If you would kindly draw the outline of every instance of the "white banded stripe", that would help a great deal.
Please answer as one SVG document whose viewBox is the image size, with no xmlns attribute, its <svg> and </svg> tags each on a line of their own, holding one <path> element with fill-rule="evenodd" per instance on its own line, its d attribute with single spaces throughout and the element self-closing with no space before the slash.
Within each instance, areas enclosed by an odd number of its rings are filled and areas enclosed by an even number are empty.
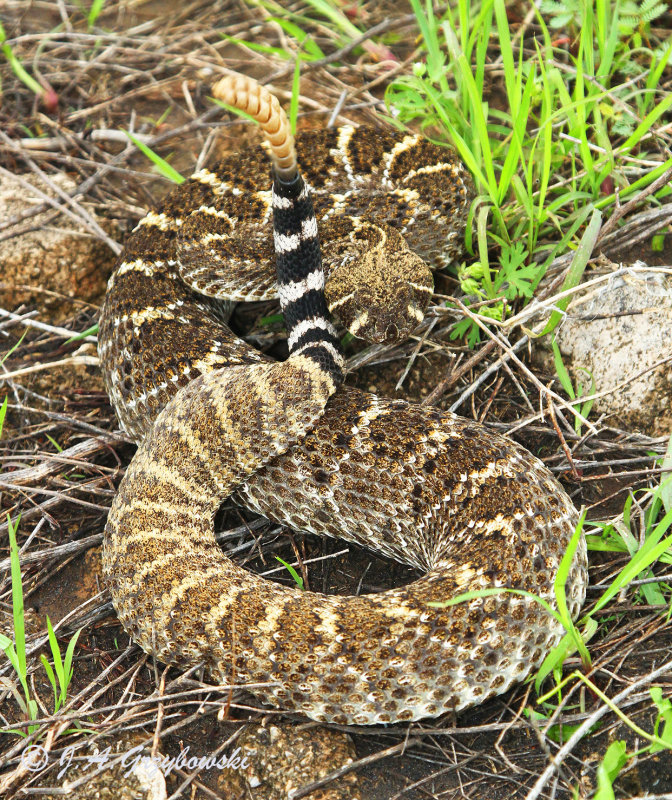
<svg viewBox="0 0 672 800">
<path fill-rule="evenodd" d="M 226 181 L 222 181 L 216 174 L 205 168 L 193 174 L 190 179 L 197 182 L 210 186 L 216 194 L 222 194 L 229 192 L 235 196 L 241 195 L 243 191 Z"/>
<path fill-rule="evenodd" d="M 407 182 L 417 176 L 446 171 L 457 178 L 460 176 L 461 169 L 453 162 L 439 162 L 414 169 L 409 171 L 405 177 L 404 181 Z"/>
<path fill-rule="evenodd" d="M 312 350 L 320 349 L 328 352 L 339 369 L 342 370 L 345 364 L 345 358 L 340 349 L 329 342 L 325 341 L 321 341 L 319 342 L 308 342 L 292 353 L 293 358 L 303 353 L 308 350 L 314 349 Z"/>
<path fill-rule="evenodd" d="M 320 269 L 312 272 L 305 278 L 299 281 L 282 284 L 278 285 L 278 294 L 280 301 L 282 307 L 296 302 L 311 291 L 324 291 L 324 272 Z"/>
<path fill-rule="evenodd" d="M 157 213 L 150 210 L 146 215 L 138 224 L 134 230 L 137 230 L 142 227 L 155 227 L 163 231 L 173 230 L 181 226 L 184 221 L 178 217 L 172 217 L 164 213 Z"/>
<path fill-rule="evenodd" d="M 355 290 L 334 301 L 329 304 L 329 309 L 332 313 L 341 306 L 354 298 L 355 294 Z"/>
<path fill-rule="evenodd" d="M 422 138 L 420 135 L 409 135 L 396 144 L 386 155 L 383 162 L 384 166 L 382 181 L 382 185 L 387 186 L 391 186 L 390 173 L 396 159 L 400 154 L 415 146 Z"/>
<path fill-rule="evenodd" d="M 274 239 L 276 252 L 283 254 L 291 252 L 298 249 L 302 241 L 309 239 L 316 238 L 318 235 L 317 221 L 313 215 L 309 218 L 301 222 L 301 233 L 287 235 L 274 231 Z"/>
<path fill-rule="evenodd" d="M 414 318 L 419 322 L 420 322 L 424 319 L 424 315 L 423 311 L 419 309 L 416 305 L 410 303 L 407 307 L 407 311 L 409 315 Z"/>
<path fill-rule="evenodd" d="M 116 271 L 115 276 L 119 276 L 131 272 L 138 272 L 148 277 L 152 277 L 161 272 L 167 263 L 160 261 L 150 262 L 140 259 L 130 262 L 123 262 Z"/>
<path fill-rule="evenodd" d="M 288 337 L 288 346 L 291 350 L 304 335 L 311 330 L 320 329 L 328 333 L 335 338 L 337 337 L 337 331 L 330 321 L 321 317 L 305 319 L 298 323 Z"/>
<path fill-rule="evenodd" d="M 354 126 L 345 126 L 339 130 L 337 149 L 337 154 L 341 159 L 343 168 L 350 184 L 355 187 L 357 182 L 353 167 L 348 158 L 348 147 L 355 130 Z"/>
<path fill-rule="evenodd" d="M 420 284 L 412 281 L 408 281 L 408 285 L 416 291 L 419 292 L 432 295 L 433 293 L 433 287 L 424 284 Z"/>
<path fill-rule="evenodd" d="M 230 216 L 227 212 L 223 210 L 219 210 L 212 206 L 201 205 L 197 210 L 197 213 L 200 213 L 220 218 L 232 223 L 232 220 Z"/>
<path fill-rule="evenodd" d="M 349 332 L 356 336 L 361 329 L 368 324 L 369 318 L 369 313 L 367 309 L 358 315 L 349 327 Z"/>
</svg>

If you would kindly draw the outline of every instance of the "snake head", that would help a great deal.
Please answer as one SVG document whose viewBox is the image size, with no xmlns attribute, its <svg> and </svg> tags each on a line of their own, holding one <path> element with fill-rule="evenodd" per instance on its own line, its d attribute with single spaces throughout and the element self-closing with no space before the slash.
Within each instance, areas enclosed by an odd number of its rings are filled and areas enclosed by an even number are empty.
<svg viewBox="0 0 672 800">
<path fill-rule="evenodd" d="M 323 259 L 329 272 L 325 293 L 328 308 L 353 335 L 373 343 L 390 343 L 407 338 L 423 319 L 433 291 L 433 276 L 427 264 L 408 248 L 402 236 L 394 229 L 386 225 L 377 225 L 350 217 L 350 229 L 345 229 L 346 223 L 343 219 L 330 221 L 330 226 L 339 226 L 340 237 L 330 231 L 329 255 L 323 252 Z"/>
</svg>

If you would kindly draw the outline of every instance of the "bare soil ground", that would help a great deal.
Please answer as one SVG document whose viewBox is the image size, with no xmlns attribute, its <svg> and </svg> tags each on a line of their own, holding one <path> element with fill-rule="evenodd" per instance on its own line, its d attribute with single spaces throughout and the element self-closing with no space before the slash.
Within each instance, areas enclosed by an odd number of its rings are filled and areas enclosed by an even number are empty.
<svg viewBox="0 0 672 800">
<path fill-rule="evenodd" d="M 239 121 L 229 119 L 208 101 L 209 85 L 224 69 L 243 71 L 270 82 L 284 101 L 290 99 L 292 67 L 272 56 L 242 50 L 223 35 L 282 46 L 286 36 L 263 9 L 235 0 L 176 2 L 108 2 L 92 31 L 82 10 L 53 0 L 9 0 L 3 10 L 3 25 L 23 63 L 54 90 L 49 108 L 18 81 L 6 63 L 1 62 L 0 181 L 28 173 L 53 200 L 38 199 L 0 224 L 0 244 L 26 233 L 75 225 L 53 209 L 67 203 L 50 185 L 62 175 L 69 176 L 69 208 L 91 241 L 106 243 L 107 253 L 95 251 L 97 279 L 73 294 L 68 283 L 45 286 L 31 262 L 0 270 L 0 360 L 0 403 L 7 394 L 9 409 L 0 445 L 1 540 L 0 629 L 11 636 L 12 618 L 6 518 L 21 515 L 20 542 L 34 695 L 41 699 L 40 744 L 48 750 L 51 771 L 20 773 L 21 739 L 0 733 L 0 777 L 13 797 L 58 784 L 55 766 L 68 746 L 83 739 L 73 726 L 77 719 L 93 738 L 136 730 L 172 756 L 188 745 L 195 754 L 217 748 L 249 723 L 304 721 L 264 710 L 242 690 L 223 697 L 196 674 L 184 678 L 155 664 L 130 642 L 118 623 L 100 578 L 99 553 L 107 511 L 134 448 L 119 431 L 95 362 L 94 342 L 68 340 L 59 329 L 82 332 L 93 326 L 118 244 L 168 187 L 120 131 L 133 130 L 183 174 L 254 135 Z M 507 431 L 544 460 L 562 480 L 577 506 L 586 505 L 590 519 L 606 519 L 620 510 L 628 492 L 651 484 L 660 474 L 652 455 L 664 453 L 665 441 L 596 421 L 597 434 L 580 441 L 571 428 L 534 413 L 546 401 L 523 370 L 492 339 L 472 351 L 448 339 L 453 318 L 439 308 L 410 343 L 390 350 L 352 345 L 352 383 L 379 393 L 435 403 Z M 547 768 L 561 744 L 550 736 L 545 722 L 525 714 L 536 702 L 528 684 L 459 717 L 384 728 L 347 728 L 355 743 L 362 798 L 523 798 Z M 395 61 L 377 61 L 369 51 L 351 47 L 329 63 L 304 68 L 299 126 L 321 126 L 336 112 L 336 123 L 374 121 L 386 82 L 412 58 L 416 32 L 404 3 L 365 3 L 351 8 L 359 26 L 393 33 Z M 224 543 L 247 566 L 283 580 L 273 555 L 301 562 L 310 589 L 332 592 L 369 592 L 413 578 L 409 571 L 363 550 L 262 524 L 245 511 L 228 506 L 220 512 Z M 620 708 L 648 731 L 654 723 L 646 678 L 672 652 L 672 624 L 658 608 L 634 603 L 616 598 L 592 646 L 592 680 L 609 696 L 631 687 Z M 539 797 L 591 796 L 597 767 L 610 741 L 623 737 L 634 750 L 637 738 L 611 712 L 547 775 Z M 36 657 L 46 652 L 46 615 L 66 642 L 80 628 L 67 713 L 53 716 L 52 690 Z M 672 796 L 672 759 L 663 752 L 637 758 L 618 780 L 619 797 Z M 167 782 L 175 797 L 227 797 L 215 771 L 178 770 Z M 577 688 L 567 695 L 556 723 L 574 727 L 590 718 L 602 701 Z M 262 305 L 238 310 L 232 323 L 238 330 L 269 347 L 275 338 L 258 321 L 276 308 Z M 591 557 L 591 585 L 613 576 L 625 557 L 599 554 Z M 22 716 L 11 694 L 0 685 L 2 725 L 18 725 Z M 636 257 L 671 264 L 672 236 L 667 235 L 662 253 L 637 244 Z M 312 32 L 327 53 L 338 49 L 325 27 Z M 567 263 L 550 272 L 542 290 L 552 295 Z M 449 296 L 456 282 L 448 275 L 438 277 L 437 292 Z M 489 369 L 488 377 L 473 394 L 468 387 Z M 655 681 L 670 695 L 672 675 Z M 8 663 L 0 656 L 0 673 L 13 679 Z M 558 437 L 570 444 L 574 470 Z M 615 261 L 630 254 L 612 250 L 607 255 Z M 575 657 L 566 668 L 580 668 Z M 553 375 L 537 377 L 548 385 Z"/>
</svg>

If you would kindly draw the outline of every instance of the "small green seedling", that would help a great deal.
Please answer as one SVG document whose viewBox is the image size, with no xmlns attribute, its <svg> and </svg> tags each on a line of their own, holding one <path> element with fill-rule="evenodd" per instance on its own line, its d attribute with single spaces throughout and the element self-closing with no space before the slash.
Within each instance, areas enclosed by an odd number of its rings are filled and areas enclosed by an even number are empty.
<svg viewBox="0 0 672 800">
<path fill-rule="evenodd" d="M 293 566 L 278 556 L 275 556 L 276 560 L 278 560 L 288 571 L 298 587 L 303 590 L 304 588 L 304 582 L 302 577 L 301 577 Z"/>
</svg>

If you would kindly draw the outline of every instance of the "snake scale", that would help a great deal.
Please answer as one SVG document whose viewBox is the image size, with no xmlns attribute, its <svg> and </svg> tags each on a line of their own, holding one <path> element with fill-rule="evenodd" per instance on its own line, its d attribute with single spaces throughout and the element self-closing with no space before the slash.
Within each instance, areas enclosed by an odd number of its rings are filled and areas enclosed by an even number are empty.
<svg viewBox="0 0 672 800">
<path fill-rule="evenodd" d="M 268 704 L 327 722 L 368 724 L 415 720 L 478 704 L 526 676 L 559 640 L 562 627 L 532 598 L 504 591 L 437 607 L 460 593 L 489 588 L 528 590 L 554 604 L 553 581 L 578 519 L 572 502 L 542 463 L 523 448 L 479 424 L 441 410 L 378 397 L 342 385 L 343 355 L 323 302 L 323 273 L 319 266 L 318 228 L 326 270 L 341 288 L 328 302 L 356 332 L 370 321 L 354 300 L 376 300 L 376 292 L 354 290 L 347 270 L 389 269 L 390 258 L 404 281 L 386 275 L 384 282 L 404 298 L 379 302 L 384 310 L 396 305 L 417 323 L 429 298 L 422 257 L 437 267 L 457 252 L 471 193 L 469 178 L 453 154 L 418 137 L 363 129 L 311 132 L 297 136 L 298 161 L 315 201 L 297 171 L 293 142 L 277 100 L 255 82 L 240 76 L 223 78 L 212 92 L 262 121 L 268 151 L 248 149 L 194 175 L 143 220 L 129 239 L 109 284 L 100 322 L 99 349 L 108 391 L 124 428 L 140 443 L 113 504 L 105 532 L 102 567 L 121 623 L 139 645 L 162 661 L 184 667 L 203 663 L 214 680 L 265 685 L 251 690 Z M 273 583 L 234 564 L 215 543 L 213 515 L 228 497 L 267 517 L 299 530 L 343 538 L 420 568 L 424 576 L 407 586 L 364 596 L 327 596 Z M 258 298 L 278 291 L 285 316 L 290 357 L 283 363 L 272 362 L 231 333 L 219 297 Z M 580 539 L 567 584 L 568 607 L 575 616 L 584 600 L 587 577 L 585 542 Z M 374 340 L 402 333 L 409 323 L 371 321 Z M 272 214 L 279 290 L 260 263 L 272 257 Z M 274 164 L 274 181 L 268 177 L 268 154 Z"/>
</svg>

